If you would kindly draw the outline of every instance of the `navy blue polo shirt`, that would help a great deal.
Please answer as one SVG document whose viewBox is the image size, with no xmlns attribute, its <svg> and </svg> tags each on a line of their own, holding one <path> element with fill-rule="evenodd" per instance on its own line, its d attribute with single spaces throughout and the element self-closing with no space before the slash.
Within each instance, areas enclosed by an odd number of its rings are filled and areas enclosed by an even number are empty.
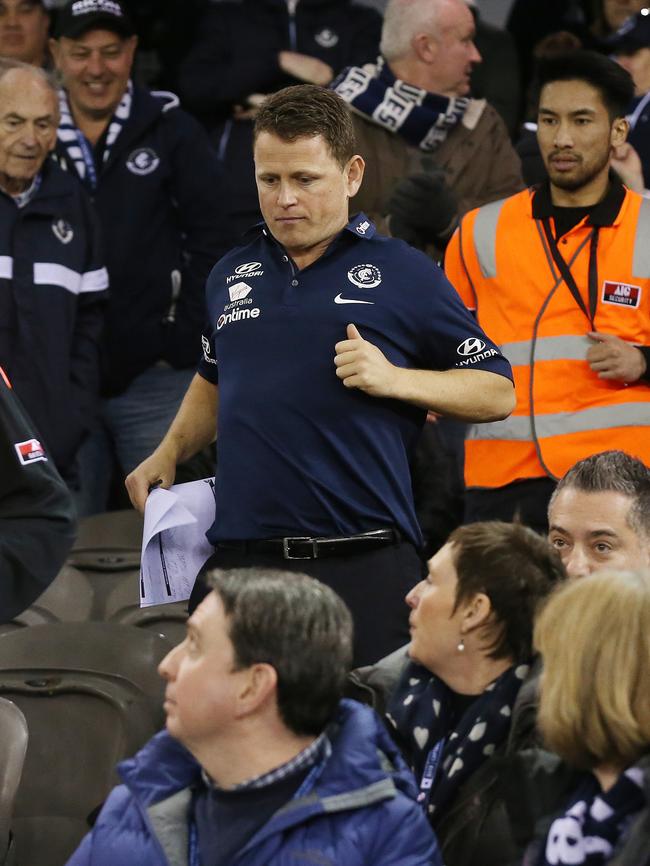
<svg viewBox="0 0 650 866">
<path fill-rule="evenodd" d="M 207 534 L 209 540 L 276 538 L 289 535 L 334 536 L 354 534 L 395 525 L 418 547 L 422 542 L 413 504 L 409 460 L 426 417 L 425 411 L 405 402 L 371 397 L 359 390 L 346 388 L 334 370 L 335 344 L 346 338 L 346 326 L 351 322 L 397 366 L 444 371 L 456 367 L 488 370 L 511 378 L 510 365 L 484 333 L 439 268 L 428 257 L 399 240 L 382 237 L 362 213 L 350 221 L 319 259 L 300 271 L 262 223 L 250 241 L 222 258 L 210 274 L 206 292 L 209 325 L 203 338 L 204 355 L 198 373 L 219 387 L 215 522 Z"/>
</svg>

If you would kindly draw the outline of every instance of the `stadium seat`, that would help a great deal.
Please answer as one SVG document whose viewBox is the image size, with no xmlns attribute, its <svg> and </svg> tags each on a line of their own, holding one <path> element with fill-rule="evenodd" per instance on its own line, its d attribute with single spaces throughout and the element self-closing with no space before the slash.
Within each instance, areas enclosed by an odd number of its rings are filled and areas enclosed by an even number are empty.
<svg viewBox="0 0 650 866">
<path fill-rule="evenodd" d="M 164 686 L 155 669 L 171 645 L 158 635 L 128 626 L 106 623 L 68 623 L 33 626 L 0 636 L 0 694 L 17 703 L 27 719 L 30 735 L 22 780 L 17 793 L 13 825 L 18 865 L 62 866 L 88 828 L 86 817 L 101 803 L 117 780 L 113 769 L 118 762 L 136 751 L 163 725 L 162 700 Z"/>
<path fill-rule="evenodd" d="M 14 804 L 22 773 L 28 741 L 28 731 L 25 717 L 19 708 L 9 700 L 0 698 L 0 866 L 9 862 L 9 851 Z"/>
</svg>

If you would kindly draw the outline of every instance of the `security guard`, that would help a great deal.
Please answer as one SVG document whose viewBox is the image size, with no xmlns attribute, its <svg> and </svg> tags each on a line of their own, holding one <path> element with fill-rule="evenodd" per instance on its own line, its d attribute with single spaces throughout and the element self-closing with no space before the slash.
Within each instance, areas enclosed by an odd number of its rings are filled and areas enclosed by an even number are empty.
<svg viewBox="0 0 650 866">
<path fill-rule="evenodd" d="M 355 153 L 351 119 L 340 96 L 312 85 L 300 85 L 272 95 L 259 112 L 256 123 L 255 163 L 261 210 L 265 218 L 247 244 L 232 251 L 213 270 L 207 286 L 208 329 L 204 337 L 204 359 L 173 424 L 159 448 L 126 481 L 133 503 L 142 509 L 150 484 L 160 480 L 165 488 L 172 484 L 176 463 L 213 438 L 219 428 L 215 521 L 207 536 L 218 549 L 210 565 L 221 567 L 257 565 L 290 567 L 322 579 L 341 594 L 355 616 L 357 661 L 368 662 L 406 641 L 406 621 L 401 609 L 405 592 L 421 577 L 420 534 L 414 513 L 408 460 L 429 409 L 476 421 L 506 417 L 514 402 L 508 366 L 429 258 L 400 241 L 379 236 L 364 214 L 348 221 L 348 201 L 362 182 L 363 160 Z"/>
<path fill-rule="evenodd" d="M 632 83 L 628 73 L 611 60 L 590 52 L 580 52 L 546 61 L 540 69 L 541 90 L 538 117 L 538 141 L 550 179 L 544 185 L 473 211 L 465 217 L 447 252 L 445 273 L 513 364 L 518 405 L 510 419 L 471 430 L 466 445 L 467 520 L 511 519 L 517 509 L 524 520 L 540 530 L 545 529 L 547 504 L 556 480 L 581 458 L 613 446 L 650 462 L 650 391 L 647 380 L 650 334 L 650 202 L 623 187 L 609 171 L 612 150 L 624 143 L 629 126 L 624 114 L 632 96 Z"/>
</svg>

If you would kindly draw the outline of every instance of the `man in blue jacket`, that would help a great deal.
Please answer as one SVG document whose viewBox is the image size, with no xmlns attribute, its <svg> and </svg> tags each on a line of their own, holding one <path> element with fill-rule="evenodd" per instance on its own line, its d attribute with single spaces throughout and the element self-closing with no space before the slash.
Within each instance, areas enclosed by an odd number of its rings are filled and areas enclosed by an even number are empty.
<svg viewBox="0 0 650 866">
<path fill-rule="evenodd" d="M 125 474 L 142 460 L 160 440 L 175 413 L 195 368 L 204 312 L 204 284 L 209 271 L 222 252 L 221 193 L 216 157 L 201 126 L 179 108 L 178 99 L 171 93 L 150 92 L 132 83 L 130 76 L 137 40 L 130 20 L 118 0 L 73 0 L 59 12 L 51 50 L 64 87 L 60 95 L 61 118 L 57 148 L 58 156 L 89 190 L 102 224 L 111 288 L 105 335 L 102 424 L 84 457 L 84 480 L 89 482 L 82 508 L 86 514 L 105 508 L 109 479 L 106 464 L 112 451 Z"/>
<path fill-rule="evenodd" d="M 109 797 L 93 829 L 70 860 L 69 866 L 281 866 L 318 863 L 322 866 L 422 866 L 441 863 L 435 839 L 416 797 L 414 782 L 378 717 L 369 709 L 341 698 L 351 658 L 352 630 L 350 613 L 334 591 L 303 574 L 253 569 L 211 573 L 212 590 L 189 620 L 186 639 L 163 659 L 159 671 L 166 680 L 167 730 L 155 736 L 134 759 L 120 765 L 123 782 Z"/>
</svg>

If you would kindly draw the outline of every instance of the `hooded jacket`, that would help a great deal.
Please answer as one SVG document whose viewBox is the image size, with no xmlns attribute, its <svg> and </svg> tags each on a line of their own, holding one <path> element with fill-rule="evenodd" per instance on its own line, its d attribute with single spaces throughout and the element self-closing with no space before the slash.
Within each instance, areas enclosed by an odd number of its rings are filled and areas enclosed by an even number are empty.
<svg viewBox="0 0 650 866">
<path fill-rule="evenodd" d="M 111 289 L 104 339 L 104 393 L 114 395 L 124 390 L 136 376 L 161 359 L 176 368 L 192 368 L 197 361 L 204 313 L 204 284 L 210 270 L 223 251 L 222 192 L 218 164 L 209 140 L 197 122 L 178 107 L 178 99 L 171 93 L 154 93 L 135 85 L 130 115 L 110 150 L 109 159 L 99 168 L 97 188 L 90 192 L 101 222 Z M 65 147 L 60 140 L 57 144 L 58 159 L 72 172 L 77 171 L 68 158 Z"/>
<path fill-rule="evenodd" d="M 328 730 L 333 750 L 312 791 L 290 801 L 269 820 L 232 861 L 232 866 L 297 866 L 317 863 L 321 866 L 442 866 L 436 842 L 416 798 L 415 782 L 375 713 L 353 701 L 342 701 L 334 726 Z M 182 745 L 162 731 L 133 759 L 120 764 L 118 770 L 124 783 L 111 793 L 95 826 L 69 861 L 70 866 L 188 866 L 189 823 L 192 788 L 199 780 L 201 767 Z"/>
</svg>

